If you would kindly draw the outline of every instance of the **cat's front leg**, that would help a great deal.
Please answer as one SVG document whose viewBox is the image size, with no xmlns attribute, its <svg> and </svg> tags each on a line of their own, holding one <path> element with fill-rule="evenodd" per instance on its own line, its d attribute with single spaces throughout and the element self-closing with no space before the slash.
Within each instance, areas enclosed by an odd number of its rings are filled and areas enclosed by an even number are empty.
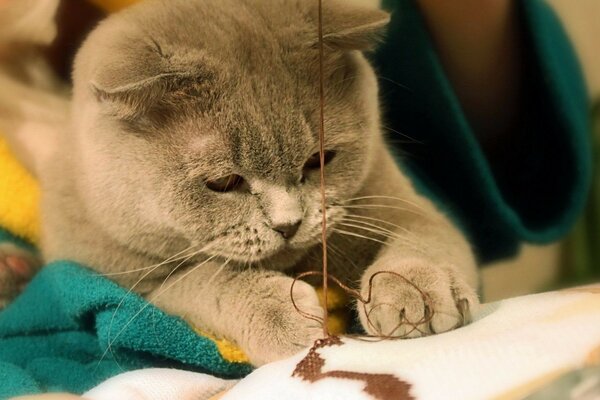
<svg viewBox="0 0 600 400">
<path fill-rule="evenodd" d="M 147 298 L 165 311 L 181 316 L 195 326 L 217 336 L 231 340 L 241 347 L 254 365 L 260 365 L 291 356 L 312 345 L 315 340 L 322 336 L 323 331 L 320 323 L 302 316 L 295 308 L 290 297 L 290 289 L 294 279 L 280 273 L 261 270 L 234 270 L 215 263 L 207 263 L 185 277 L 185 272 L 173 276 L 161 289 L 157 289 Z M 297 281 L 294 287 L 294 299 L 299 310 L 322 318 L 323 312 L 313 287 L 302 281 Z M 172 283 L 174 287 L 165 291 Z"/>
<path fill-rule="evenodd" d="M 364 272 L 361 279 L 361 294 L 365 298 L 371 295 L 370 301 L 364 306 L 358 303 L 358 310 L 362 325 L 370 334 L 399 337 L 412 337 L 448 331 L 465 323 L 479 303 L 476 291 L 478 280 L 474 255 L 464 235 L 436 208 L 432 202 L 416 193 L 410 181 L 403 175 L 387 152 L 382 151 L 376 174 L 372 174 L 361 200 L 348 210 L 363 213 L 351 219 L 351 226 L 364 236 L 373 236 L 383 245 L 372 263 Z"/>
<path fill-rule="evenodd" d="M 461 234 L 445 217 L 438 213 L 425 200 L 417 213 L 410 215 L 410 210 L 404 216 L 402 229 L 386 231 L 387 240 L 372 264 L 365 271 L 361 279 L 361 294 L 365 299 L 370 297 L 370 301 L 364 306 L 358 303 L 358 310 L 362 325 L 369 333 L 380 336 L 413 337 L 444 332 L 463 325 L 469 321 L 470 315 L 479 304 L 476 292 L 477 280 L 475 260 L 468 244 Z"/>
</svg>

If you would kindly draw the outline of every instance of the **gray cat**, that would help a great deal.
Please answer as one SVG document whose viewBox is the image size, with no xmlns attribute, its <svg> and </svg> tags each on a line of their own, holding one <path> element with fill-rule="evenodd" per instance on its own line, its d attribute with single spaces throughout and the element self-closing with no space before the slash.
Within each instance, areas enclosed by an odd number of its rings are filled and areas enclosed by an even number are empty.
<svg viewBox="0 0 600 400">
<path fill-rule="evenodd" d="M 322 210 L 319 190 L 317 0 L 149 0 L 106 19 L 89 37 L 76 57 L 70 127 L 58 134 L 53 149 L 32 164 L 42 184 L 42 253 L 45 263 L 64 258 L 80 262 L 133 289 L 168 312 L 183 316 L 196 326 L 238 343 L 256 366 L 289 356 L 308 346 L 323 334 L 319 324 L 296 313 L 290 299 L 291 274 L 320 267 Z M 327 226 L 330 272 L 367 295 L 369 278 L 379 271 L 394 271 L 412 281 L 425 295 L 394 275 L 380 275 L 374 279 L 372 303 L 357 309 L 364 329 L 369 333 L 411 337 L 447 331 L 461 325 L 478 302 L 476 266 L 470 246 L 456 228 L 426 199 L 418 195 L 389 152 L 381 131 L 376 76 L 361 52 L 374 47 L 390 17 L 385 12 L 341 0 L 324 1 L 325 97 Z M 299 281 L 294 296 L 301 310 L 322 316 L 314 287 Z M 428 315 L 434 316 L 415 330 L 400 320 L 419 321 Z"/>
</svg>

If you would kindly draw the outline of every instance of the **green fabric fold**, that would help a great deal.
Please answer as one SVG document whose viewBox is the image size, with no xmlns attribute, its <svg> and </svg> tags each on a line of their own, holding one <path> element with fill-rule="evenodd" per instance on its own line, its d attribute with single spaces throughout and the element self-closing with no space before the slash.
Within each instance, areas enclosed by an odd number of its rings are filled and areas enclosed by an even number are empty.
<svg viewBox="0 0 600 400">
<path fill-rule="evenodd" d="M 228 362 L 222 358 L 214 342 L 195 333 L 185 321 L 166 314 L 135 294 L 128 292 L 111 281 L 79 265 L 69 262 L 56 262 L 43 268 L 26 289 L 9 307 L 0 313 L 0 399 L 17 395 L 51 391 L 64 391 L 82 393 L 106 379 L 124 371 L 149 367 L 168 366 L 203 372 L 222 377 L 240 377 L 252 371 L 249 365 Z"/>
</svg>

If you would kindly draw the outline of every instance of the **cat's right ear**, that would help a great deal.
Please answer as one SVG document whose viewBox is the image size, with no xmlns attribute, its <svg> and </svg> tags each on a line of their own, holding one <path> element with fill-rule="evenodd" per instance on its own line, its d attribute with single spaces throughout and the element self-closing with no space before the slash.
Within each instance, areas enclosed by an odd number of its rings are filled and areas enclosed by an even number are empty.
<svg viewBox="0 0 600 400">
<path fill-rule="evenodd" d="M 131 120 L 142 116 L 159 103 L 167 98 L 169 93 L 191 82 L 205 80 L 208 72 L 203 67 L 203 54 L 186 51 L 187 57 L 183 59 L 165 52 L 156 42 L 148 45 L 137 44 L 128 48 L 115 50 L 106 56 L 92 75 L 90 87 L 97 101 L 109 105 L 111 111 L 117 118 Z"/>
<path fill-rule="evenodd" d="M 169 80 L 177 76 L 173 74 L 160 74 L 155 76 L 132 82 L 123 85 L 113 86 L 104 84 L 104 82 L 97 80 L 91 81 L 91 89 L 97 101 L 106 105 L 110 108 L 110 111 L 116 118 L 126 120 L 133 120 L 145 114 L 166 94 Z"/>
</svg>

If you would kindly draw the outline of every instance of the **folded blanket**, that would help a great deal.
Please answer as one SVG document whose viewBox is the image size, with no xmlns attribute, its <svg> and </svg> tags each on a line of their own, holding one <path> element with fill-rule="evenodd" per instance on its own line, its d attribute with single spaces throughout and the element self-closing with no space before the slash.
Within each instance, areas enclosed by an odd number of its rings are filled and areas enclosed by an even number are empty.
<svg viewBox="0 0 600 400">
<path fill-rule="evenodd" d="M 133 293 L 129 293 L 109 280 L 73 263 L 59 262 L 45 267 L 29 285 L 25 292 L 0 314 L 0 400 L 18 395 L 51 391 L 65 391 L 80 393 L 121 372 L 152 366 L 169 366 L 204 372 L 223 377 L 240 377 L 251 371 L 250 365 L 239 361 L 244 358 L 225 343 L 200 336 L 182 320 L 164 313 Z"/>
</svg>

